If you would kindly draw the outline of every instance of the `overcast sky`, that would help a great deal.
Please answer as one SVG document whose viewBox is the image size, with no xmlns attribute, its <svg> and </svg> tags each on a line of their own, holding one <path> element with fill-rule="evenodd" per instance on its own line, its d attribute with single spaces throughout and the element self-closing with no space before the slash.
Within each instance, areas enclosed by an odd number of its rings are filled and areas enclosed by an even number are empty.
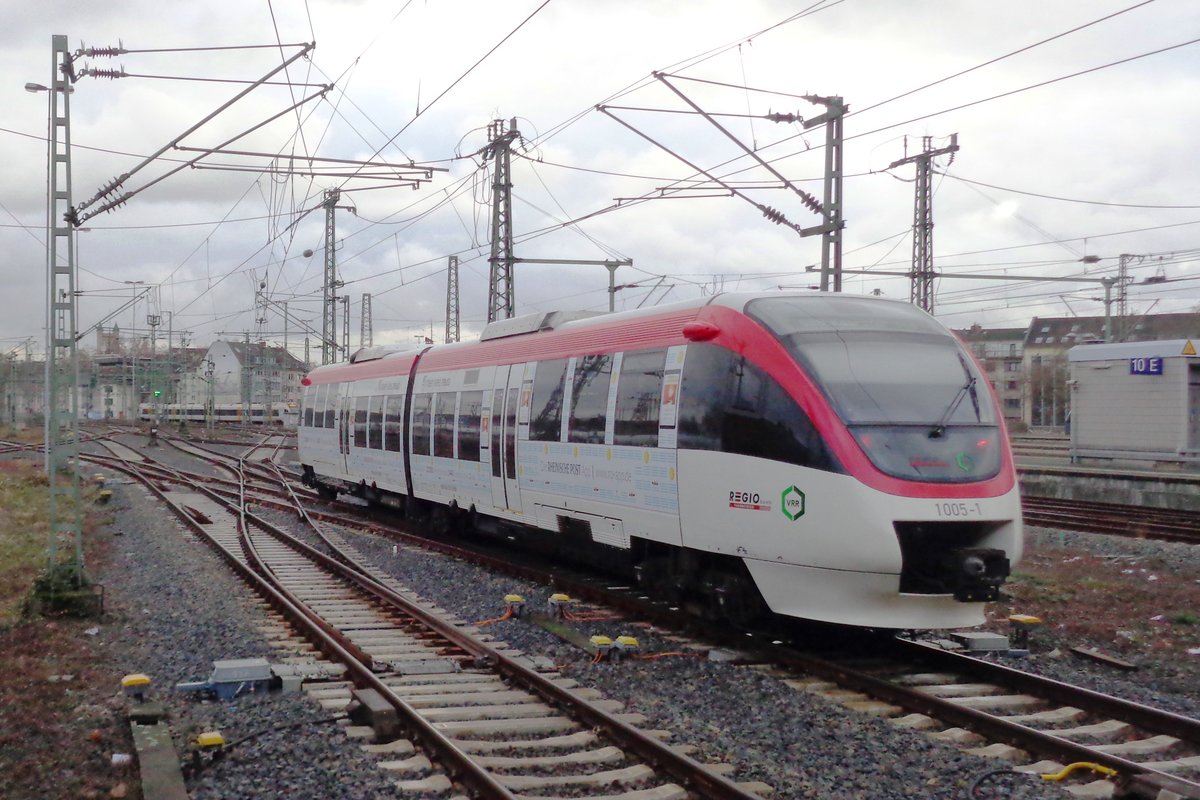
<svg viewBox="0 0 1200 800">
<path fill-rule="evenodd" d="M 212 155 L 199 164 L 236 166 L 238 171 L 185 169 L 87 222 L 78 236 L 81 331 L 129 300 L 139 281 L 155 286 L 153 301 L 108 322 L 146 332 L 146 313 L 168 314 L 194 345 L 243 333 L 281 343 L 285 327 L 275 305 L 259 323 L 255 289 L 293 314 L 287 341 L 301 355 L 305 325 L 320 331 L 325 189 L 341 186 L 346 210 L 337 212 L 339 272 L 352 301 L 352 344 L 358 344 L 361 295 L 373 294 L 374 343 L 410 345 L 418 332 L 443 337 L 447 255 L 459 255 L 464 339 L 479 332 L 486 314 L 491 173 L 477 156 L 491 120 L 516 118 L 521 137 L 512 162 L 513 226 L 521 258 L 633 259 L 617 273 L 617 309 L 690 298 L 715 289 L 756 291 L 815 285 L 821 240 L 770 222 L 746 200 L 698 189 L 637 203 L 696 176 L 693 169 L 601 111 L 598 103 L 632 127 L 805 227 L 820 222 L 792 191 L 749 186 L 779 181 L 694 113 L 651 73 L 668 72 L 669 81 L 798 187 L 821 196 L 824 130 L 764 119 L 772 111 L 813 118 L 823 111 L 802 94 L 845 98 L 845 268 L 904 272 L 911 266 L 914 166 L 887 168 L 931 135 L 939 148 L 956 132 L 961 151 L 938 160 L 933 206 L 935 267 L 943 272 L 1054 276 L 1115 276 L 1120 253 L 1148 255 L 1131 263 L 1130 312 L 1190 311 L 1200 302 L 1200 166 L 1195 155 L 1200 102 L 1200 16 L 1192 0 L 1013 2 L 705 0 L 532 0 L 480 1 L 238 0 L 181 4 L 130 0 L 99 4 L 49 0 L 8 10 L 0 34 L 3 171 L 0 175 L 0 240 L 6 313 L 0 316 L 0 349 L 44 337 L 47 95 L 24 92 L 25 82 L 50 83 L 52 34 L 67 34 L 71 48 L 116 45 L 142 50 L 284 44 L 264 49 L 145 53 L 77 60 L 76 67 L 123 68 L 131 78 L 80 78 L 71 97 L 75 204 L 174 139 L 245 87 L 229 82 L 166 80 L 163 76 L 256 81 L 314 40 L 315 50 L 272 79 L 293 84 L 260 87 L 179 143 L 209 148 L 279 115 L 228 148 L 261 153 L 427 164 L 443 170 L 415 189 L 375 180 L 262 173 L 268 158 Z M 936 313 L 949 325 L 1023 326 L 1032 315 L 1102 314 L 1098 284 L 992 282 L 943 278 L 937 284 Z M 517 265 L 517 312 L 608 308 L 607 273 L 602 266 Z M 846 274 L 845 291 L 908 299 L 907 278 Z M 136 190 L 197 153 L 172 149 L 129 179 L 124 190 Z M 292 113 L 291 104 L 333 86 Z"/>
</svg>

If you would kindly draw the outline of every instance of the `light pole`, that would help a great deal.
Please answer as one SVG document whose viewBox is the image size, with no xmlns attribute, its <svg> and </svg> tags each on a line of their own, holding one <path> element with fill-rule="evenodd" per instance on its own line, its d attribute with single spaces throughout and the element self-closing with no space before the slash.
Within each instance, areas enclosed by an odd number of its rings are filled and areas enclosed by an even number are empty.
<svg viewBox="0 0 1200 800">
<path fill-rule="evenodd" d="M 205 365 L 204 378 L 207 383 L 206 414 L 206 424 L 209 438 L 212 438 L 214 425 L 215 403 L 215 388 L 214 381 L 215 361 L 206 358 Z"/>
<path fill-rule="evenodd" d="M 139 295 L 135 293 L 132 305 L 133 324 L 130 331 L 131 339 L 130 349 L 131 355 L 131 391 L 133 403 L 132 420 L 136 423 L 140 417 L 140 392 L 137 381 L 137 342 L 136 333 L 137 317 L 136 306 Z M 122 283 L 133 286 L 139 286 L 145 284 L 142 280 L 134 281 L 127 280 Z"/>
</svg>

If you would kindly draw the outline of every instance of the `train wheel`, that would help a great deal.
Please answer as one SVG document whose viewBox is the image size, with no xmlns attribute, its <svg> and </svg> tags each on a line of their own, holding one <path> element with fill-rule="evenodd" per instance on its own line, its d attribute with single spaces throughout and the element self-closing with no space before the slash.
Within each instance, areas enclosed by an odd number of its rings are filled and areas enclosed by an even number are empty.
<svg viewBox="0 0 1200 800">
<path fill-rule="evenodd" d="M 756 587 L 750 580 L 739 575 L 725 573 L 714 577 L 711 581 L 716 608 L 721 617 L 737 628 L 744 629 L 749 628 L 764 618 L 769 611 Z"/>
<path fill-rule="evenodd" d="M 638 586 L 652 596 L 666 602 L 676 604 L 681 601 L 683 594 L 673 574 L 670 558 L 659 556 L 651 556 L 645 558 L 633 568 L 637 580 Z"/>
<path fill-rule="evenodd" d="M 336 489 L 323 484 L 317 484 L 316 487 L 317 492 L 320 499 L 328 501 L 333 501 L 337 499 L 338 493 Z"/>
</svg>

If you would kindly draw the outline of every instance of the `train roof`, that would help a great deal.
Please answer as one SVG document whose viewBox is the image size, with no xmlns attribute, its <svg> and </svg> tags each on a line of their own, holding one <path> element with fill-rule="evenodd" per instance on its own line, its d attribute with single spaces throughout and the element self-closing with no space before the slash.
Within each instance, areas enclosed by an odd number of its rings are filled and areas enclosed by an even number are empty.
<svg viewBox="0 0 1200 800">
<path fill-rule="evenodd" d="M 851 303 L 897 303 L 910 307 L 908 303 L 885 298 L 830 293 L 774 291 L 761 292 L 724 293 L 641 309 L 610 314 L 590 312 L 539 312 L 489 323 L 477 340 L 415 348 L 379 347 L 358 351 L 350 361 L 318 367 L 309 373 L 310 383 L 321 384 L 343 380 L 382 377 L 406 372 L 418 355 L 422 356 L 421 369 L 452 369 L 482 363 L 517 362 L 526 360 L 562 357 L 562 353 L 596 348 L 617 350 L 660 346 L 684 341 L 683 326 L 697 319 L 706 307 L 719 306 L 740 314 L 751 301 L 763 298 L 792 298 L 824 307 L 814 315 L 829 318 L 836 317 L 834 306 Z"/>
</svg>

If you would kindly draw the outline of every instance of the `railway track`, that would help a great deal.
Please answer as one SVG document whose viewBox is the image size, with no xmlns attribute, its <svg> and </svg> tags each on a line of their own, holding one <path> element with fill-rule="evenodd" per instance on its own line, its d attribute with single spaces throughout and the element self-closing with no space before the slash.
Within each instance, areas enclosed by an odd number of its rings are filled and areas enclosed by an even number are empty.
<svg viewBox="0 0 1200 800">
<path fill-rule="evenodd" d="M 795 689 L 822 695 L 857 710 L 887 718 L 898 726 L 929 730 L 932 738 L 955 743 L 972 753 L 1011 760 L 1014 775 L 1065 775 L 1080 796 L 1161 797 L 1200 798 L 1200 722 L 919 643 L 898 642 L 894 651 L 865 660 L 860 657 L 818 657 L 778 647 L 746 656 Z M 540 575 L 528 564 L 514 565 L 494 556 L 481 556 L 447 544 L 424 541 L 407 531 L 407 539 L 528 578 L 536 577 L 571 594 L 671 629 L 681 625 L 678 613 L 660 604 L 648 603 L 638 592 L 571 577 L 560 571 Z M 316 593 L 311 602 L 350 603 L 323 578 L 311 584 L 294 556 L 283 554 L 273 571 L 298 577 L 292 594 Z M 352 681 L 325 686 L 318 698 L 332 705 L 343 704 L 350 695 Z M 409 675 L 392 689 L 408 688 L 411 696 L 426 697 L 431 681 Z M 1094 782 L 1067 768 L 1082 763 L 1094 764 L 1113 773 Z M 479 659 L 467 647 L 459 646 L 455 657 L 472 675 Z M 346 506 L 346 514 L 321 514 L 342 523 L 361 508 Z M 283 553 L 279 544 L 266 540 L 254 550 Z M 359 664 L 373 664 L 384 655 L 370 654 L 370 662 L 358 657 Z M 290 505 L 276 497 L 265 501 L 285 509 Z M 740 638 L 716 644 L 742 646 L 746 640 Z M 440 685 L 445 694 L 455 694 L 452 682 Z M 386 586 L 386 580 L 376 576 L 369 579 Z M 664 779 L 663 787 L 682 786 Z M 534 700 L 518 705 L 537 706 Z"/>
<path fill-rule="evenodd" d="M 1073 795 L 1091 797 L 1200 798 L 1200 721 L 1188 718 L 918 642 L 897 639 L 894 656 L 858 664 L 855 659 L 828 659 L 792 654 L 779 657 L 788 670 L 804 677 L 779 676 L 796 688 L 832 699 L 859 711 L 887 718 L 897 726 L 928 731 L 931 738 L 958 745 L 971 754 L 995 757 L 1012 762 L 1012 773 L 1058 780 L 1076 774 L 1076 782 L 1067 788 Z M 1095 780 L 1079 783 L 1079 775 L 1095 776 Z"/>
<path fill-rule="evenodd" d="M 1068 765 L 1094 762 L 1113 772 L 1112 776 L 1083 784 L 1079 773 L 1069 776 L 1084 796 L 1167 797 L 1200 798 L 1200 722 L 1145 706 L 919 643 L 897 641 L 897 651 L 860 669 L 857 657 L 821 659 L 781 647 L 747 654 L 747 659 L 761 664 L 796 688 L 843 701 L 852 708 L 885 717 L 902 726 L 929 729 L 933 738 L 962 745 L 972 753 L 1012 760 L 1015 771 L 1035 775 L 1060 774 Z M 668 629 L 680 629 L 679 613 L 662 604 L 649 603 L 636 589 L 615 587 L 607 580 L 574 579 L 561 569 L 545 574 L 530 565 L 440 542 L 424 542 L 427 546 L 528 579 L 535 577 L 576 597 Z M 744 648 L 746 639 L 739 637 L 714 642 L 708 628 L 698 646 Z"/>
<path fill-rule="evenodd" d="M 1200 544 L 1200 514 L 1193 512 L 1104 503 L 1027 496 L 1022 498 L 1022 512 L 1026 524 L 1088 532 L 1111 534 L 1129 537 Z"/>
<path fill-rule="evenodd" d="M 420 606 L 401 586 L 363 565 L 354 550 L 315 523 L 293 494 L 293 506 L 320 544 L 311 545 L 247 512 L 244 482 L 238 503 L 158 464 L 147 471 L 143 454 L 120 445 L 109 445 L 110 464 L 144 483 L 199 536 L 210 543 L 323 658 L 336 663 L 347 679 L 327 682 L 311 691 L 324 705 L 344 708 L 353 696 L 370 709 L 376 729 L 403 733 L 406 738 L 377 744 L 378 752 L 407 757 L 385 763 L 401 777 L 401 789 L 438 793 L 457 787 L 478 797 L 508 798 L 563 790 L 573 796 L 627 797 L 631 800 L 683 800 L 687 798 L 752 798 L 767 787 L 738 785 L 719 774 L 720 766 L 700 764 L 664 740 L 664 733 L 641 731 L 636 717 L 557 674 L 549 664 L 542 672 L 453 615 Z M 165 492 L 161 484 L 169 478 L 175 485 Z"/>
</svg>

